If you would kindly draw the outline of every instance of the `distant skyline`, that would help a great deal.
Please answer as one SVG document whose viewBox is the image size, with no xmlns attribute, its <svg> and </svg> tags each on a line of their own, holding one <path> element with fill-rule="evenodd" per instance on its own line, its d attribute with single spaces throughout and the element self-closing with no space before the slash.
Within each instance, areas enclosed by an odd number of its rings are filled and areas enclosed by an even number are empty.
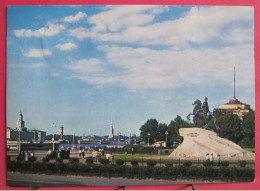
<svg viewBox="0 0 260 191">
<path fill-rule="evenodd" d="M 254 8 L 247 6 L 195 6 L 115 5 L 111 6 L 93 5 L 81 6 L 8 6 L 7 11 L 7 126 L 15 128 L 20 109 L 23 113 L 26 127 L 30 129 L 36 128 L 45 131 L 49 134 L 53 132 L 51 125 L 53 121 L 56 125 L 55 134 L 60 133 L 59 126 L 64 125 L 64 134 L 72 134 L 74 130 L 77 135 L 108 135 L 110 130 L 111 114 L 113 115 L 113 124 L 115 135 L 119 132 L 128 136 L 130 128 L 133 134 L 139 135 L 139 129 L 149 118 L 156 118 L 158 122 L 168 124 L 179 114 L 184 120 L 193 109 L 192 102 L 196 99 L 204 100 L 208 96 L 210 111 L 229 101 L 233 96 L 233 70 L 236 66 L 236 96 L 241 102 L 249 104 L 255 109 L 254 36 Z"/>
</svg>

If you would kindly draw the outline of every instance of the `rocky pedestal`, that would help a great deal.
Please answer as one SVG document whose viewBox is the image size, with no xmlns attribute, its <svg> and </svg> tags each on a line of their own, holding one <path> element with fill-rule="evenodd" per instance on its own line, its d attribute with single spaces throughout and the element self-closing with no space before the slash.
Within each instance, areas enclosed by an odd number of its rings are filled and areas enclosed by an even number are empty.
<svg viewBox="0 0 260 191">
<path fill-rule="evenodd" d="M 180 128 L 179 131 L 180 135 L 184 138 L 183 142 L 169 155 L 169 158 L 176 159 L 196 160 L 195 159 L 205 160 L 207 153 L 213 153 L 214 159 L 216 160 L 219 153 L 222 160 L 255 160 L 255 154 L 251 152 L 247 151 L 243 149 L 238 145 L 227 139 L 219 137 L 216 133 L 212 131 L 199 128 Z"/>
</svg>

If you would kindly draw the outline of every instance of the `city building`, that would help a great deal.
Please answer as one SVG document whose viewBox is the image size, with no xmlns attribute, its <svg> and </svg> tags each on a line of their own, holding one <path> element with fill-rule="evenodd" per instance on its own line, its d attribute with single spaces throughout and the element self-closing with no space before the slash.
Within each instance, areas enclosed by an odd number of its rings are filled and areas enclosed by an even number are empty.
<svg viewBox="0 0 260 191">
<path fill-rule="evenodd" d="M 110 139 L 114 138 L 114 134 L 113 121 L 112 116 L 111 119 L 110 132 L 108 138 Z"/>
<path fill-rule="evenodd" d="M 9 141 L 19 141 L 17 140 L 24 141 L 44 141 L 46 136 L 46 132 L 36 129 L 28 130 L 25 126 L 25 121 L 24 121 L 22 112 L 20 111 L 17 122 L 16 127 L 16 128 L 7 127 L 6 135 L 6 139 Z"/>
<path fill-rule="evenodd" d="M 234 94 L 232 99 L 227 103 L 223 105 L 221 105 L 220 104 L 219 109 L 224 110 L 227 112 L 231 112 L 236 115 L 238 115 L 238 116 L 242 121 L 245 115 L 246 116 L 250 111 L 250 105 L 243 103 L 238 100 L 235 95 L 235 67 L 234 69 Z"/>
</svg>

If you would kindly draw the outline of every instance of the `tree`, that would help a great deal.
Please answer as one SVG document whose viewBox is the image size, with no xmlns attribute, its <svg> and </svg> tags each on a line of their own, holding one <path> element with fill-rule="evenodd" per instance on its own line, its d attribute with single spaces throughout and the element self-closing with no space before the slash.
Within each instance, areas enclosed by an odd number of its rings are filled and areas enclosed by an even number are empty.
<svg viewBox="0 0 260 191">
<path fill-rule="evenodd" d="M 149 119 L 145 124 L 141 126 L 139 130 L 141 131 L 140 134 L 141 139 L 147 143 L 148 141 L 148 133 L 150 133 L 149 139 L 149 143 L 154 143 L 154 141 L 157 137 L 158 121 L 155 119 Z"/>
<path fill-rule="evenodd" d="M 254 147 L 255 139 L 255 113 L 254 111 L 250 111 L 244 118 L 244 119 L 242 123 L 242 127 L 241 129 L 242 139 L 239 143 L 241 146 Z"/>
<path fill-rule="evenodd" d="M 241 129 L 241 124 L 242 122 L 237 115 L 236 115 L 231 112 L 227 112 L 229 113 L 224 113 L 218 117 L 217 121 L 220 128 L 220 130 L 219 135 L 224 138 L 226 138 L 236 143 L 237 143 L 241 140 L 242 136 Z"/>
<path fill-rule="evenodd" d="M 165 124 L 160 123 L 158 129 L 157 136 L 156 140 L 161 141 L 165 141 L 166 139 L 166 137 L 165 132 L 168 131 L 168 125 L 164 123 Z"/>
</svg>

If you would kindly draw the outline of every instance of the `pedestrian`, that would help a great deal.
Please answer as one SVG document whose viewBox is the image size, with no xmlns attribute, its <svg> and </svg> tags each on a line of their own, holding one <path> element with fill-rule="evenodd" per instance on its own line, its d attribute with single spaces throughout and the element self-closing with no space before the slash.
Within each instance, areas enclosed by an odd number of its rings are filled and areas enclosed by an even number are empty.
<svg viewBox="0 0 260 191">
<path fill-rule="evenodd" d="M 29 152 L 27 151 L 25 154 L 25 160 L 28 161 L 29 156 Z"/>
<path fill-rule="evenodd" d="M 213 153 L 211 153 L 209 160 L 210 158 L 210 165 L 213 166 L 214 162 L 214 160 Z"/>
<path fill-rule="evenodd" d="M 95 162 L 98 162 L 98 151 L 96 150 L 94 151 L 95 157 Z"/>
<path fill-rule="evenodd" d="M 82 152 L 80 148 L 79 151 L 79 158 L 81 158 Z"/>
<path fill-rule="evenodd" d="M 220 154 L 217 155 L 218 162 L 218 166 L 220 166 Z"/>
<path fill-rule="evenodd" d="M 206 156 L 206 161 L 209 161 L 209 153 L 207 153 Z"/>
<path fill-rule="evenodd" d="M 84 148 L 83 150 L 82 148 L 81 155 L 82 153 L 82 158 L 84 158 L 85 154 Z"/>
</svg>

